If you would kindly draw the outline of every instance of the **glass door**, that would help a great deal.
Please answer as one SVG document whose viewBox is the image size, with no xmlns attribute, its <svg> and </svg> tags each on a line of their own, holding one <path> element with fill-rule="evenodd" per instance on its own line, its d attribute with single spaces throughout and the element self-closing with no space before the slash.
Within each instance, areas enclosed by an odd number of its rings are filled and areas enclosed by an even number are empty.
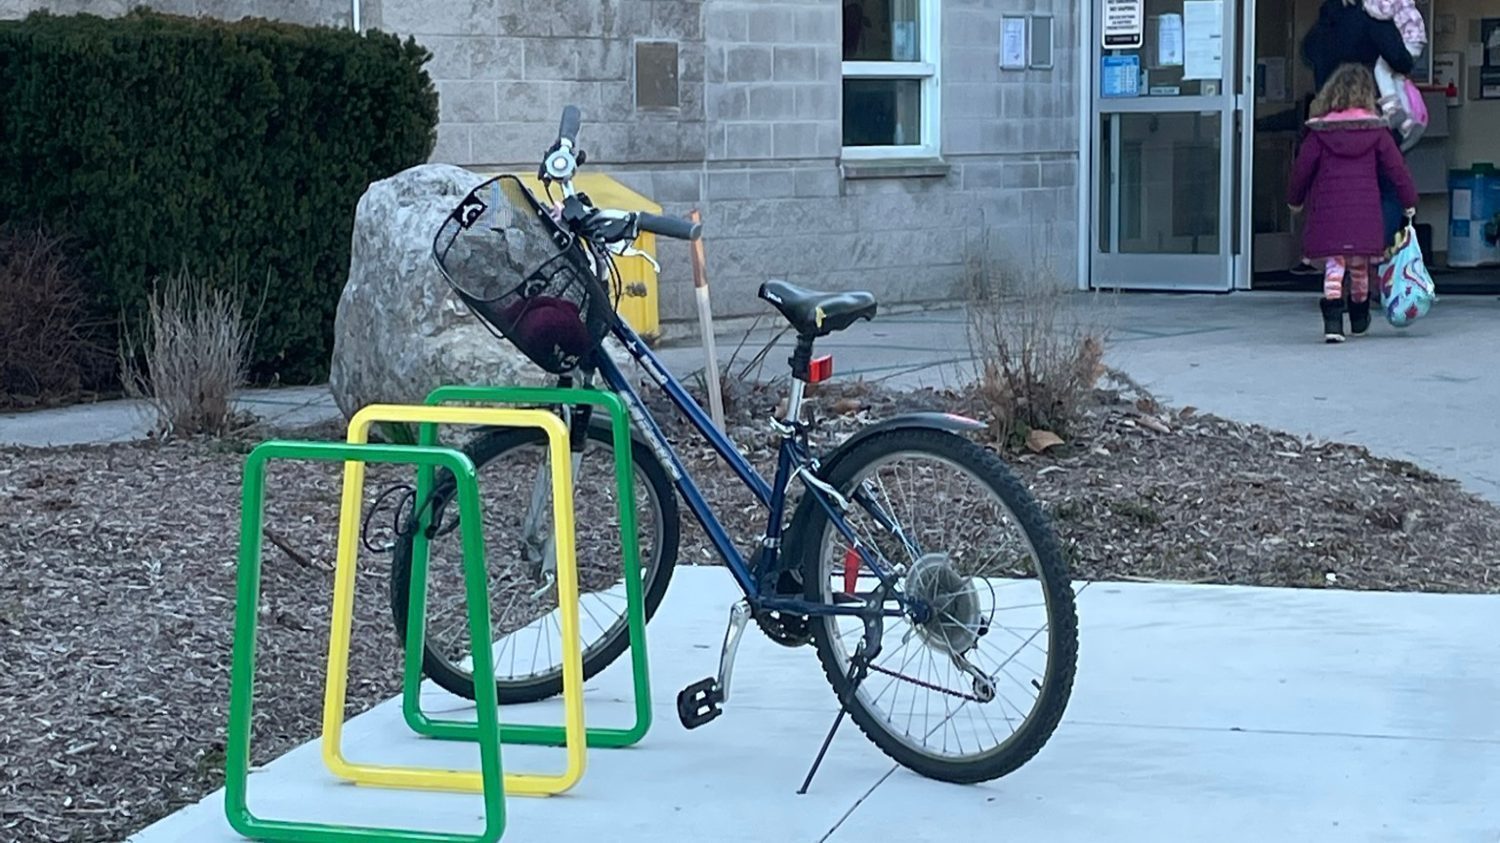
<svg viewBox="0 0 1500 843">
<path fill-rule="evenodd" d="M 1226 291 L 1235 288 L 1240 235 L 1239 50 L 1238 28 L 1241 2 L 1227 0 L 1093 0 L 1096 16 L 1092 69 L 1091 286 L 1107 288 L 1189 291 Z"/>
</svg>

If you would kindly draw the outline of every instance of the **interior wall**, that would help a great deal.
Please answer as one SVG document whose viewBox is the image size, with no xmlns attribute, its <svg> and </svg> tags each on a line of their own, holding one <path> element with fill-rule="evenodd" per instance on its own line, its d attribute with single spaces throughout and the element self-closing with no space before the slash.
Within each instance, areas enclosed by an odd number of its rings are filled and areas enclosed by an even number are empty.
<svg viewBox="0 0 1500 843">
<path fill-rule="evenodd" d="M 1455 166 L 1467 166 L 1477 161 L 1486 161 L 1500 164 L 1500 147 L 1495 140 L 1500 134 L 1500 100 L 1479 100 L 1470 98 L 1475 80 L 1468 78 L 1464 79 L 1462 104 L 1450 111 L 1457 133 L 1452 146 Z M 1500 4 L 1492 0 L 1436 0 L 1435 16 L 1455 15 L 1455 32 L 1438 34 L 1435 40 L 1435 52 L 1454 51 L 1465 53 L 1465 77 L 1470 76 L 1467 52 L 1471 37 L 1477 38 L 1478 19 L 1485 16 L 1500 17 Z"/>
<path fill-rule="evenodd" d="M 1464 54 L 1460 105 L 1448 109 L 1451 135 L 1448 141 L 1448 161 L 1450 168 L 1465 169 L 1477 162 L 1500 163 L 1500 146 L 1494 138 L 1500 137 L 1500 100 L 1480 100 L 1471 98 L 1475 92 L 1468 52 L 1471 39 L 1477 39 L 1478 19 L 1484 16 L 1500 17 L 1500 4 L 1492 0 L 1434 0 L 1434 32 L 1430 33 L 1434 52 L 1459 52 Z M 1447 251 L 1449 202 L 1447 195 L 1426 197 L 1419 209 L 1419 218 L 1432 223 L 1434 228 L 1434 250 L 1441 252 Z M 1450 31 L 1445 27 L 1444 19 L 1451 14 L 1454 24 Z"/>
</svg>

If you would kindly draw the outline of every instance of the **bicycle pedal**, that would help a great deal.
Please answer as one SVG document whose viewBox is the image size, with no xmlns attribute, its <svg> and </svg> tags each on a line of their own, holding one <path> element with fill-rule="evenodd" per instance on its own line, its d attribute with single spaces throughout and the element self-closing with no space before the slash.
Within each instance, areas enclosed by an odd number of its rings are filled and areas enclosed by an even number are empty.
<svg viewBox="0 0 1500 843">
<path fill-rule="evenodd" d="M 722 714 L 721 704 L 724 699 L 722 691 L 715 677 L 710 677 L 690 685 L 682 690 L 677 697 L 677 707 L 680 721 L 685 728 L 691 730 L 706 724 Z"/>
</svg>

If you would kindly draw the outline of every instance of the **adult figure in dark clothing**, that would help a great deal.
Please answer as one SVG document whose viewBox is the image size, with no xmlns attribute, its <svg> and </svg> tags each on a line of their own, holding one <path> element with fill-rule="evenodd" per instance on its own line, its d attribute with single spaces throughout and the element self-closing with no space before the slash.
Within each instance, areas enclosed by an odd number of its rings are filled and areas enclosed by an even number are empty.
<svg viewBox="0 0 1500 843">
<path fill-rule="evenodd" d="M 1304 38 L 1301 55 L 1313 70 L 1315 87 L 1320 90 L 1341 63 L 1357 63 L 1372 69 L 1379 58 L 1384 58 L 1396 73 L 1409 74 L 1414 67 L 1414 60 L 1406 48 L 1395 22 L 1376 20 L 1365 13 L 1359 0 L 1324 0 L 1317 21 Z"/>
<path fill-rule="evenodd" d="M 1300 109 L 1278 113 L 1256 121 L 1257 129 L 1264 130 L 1306 129 L 1302 124 L 1309 116 L 1307 109 L 1316 94 L 1341 63 L 1357 63 L 1373 70 L 1377 59 L 1384 57 L 1396 73 L 1409 74 L 1414 67 L 1414 60 L 1406 49 L 1394 22 L 1377 20 L 1366 14 L 1358 0 L 1324 0 L 1317 21 L 1304 37 L 1301 50 L 1302 58 L 1314 72 L 1314 91 L 1306 95 Z"/>
</svg>

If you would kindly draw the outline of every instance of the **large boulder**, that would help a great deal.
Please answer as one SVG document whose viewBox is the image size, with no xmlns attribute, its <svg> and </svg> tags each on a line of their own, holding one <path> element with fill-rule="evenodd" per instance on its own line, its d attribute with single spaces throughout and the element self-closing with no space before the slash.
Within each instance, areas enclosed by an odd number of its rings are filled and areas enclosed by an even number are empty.
<svg viewBox="0 0 1500 843">
<path fill-rule="evenodd" d="M 419 165 L 371 185 L 358 203 L 355 216 L 349 277 L 337 309 L 329 388 L 346 418 L 370 403 L 421 403 L 429 392 L 440 385 L 540 385 L 552 380 L 508 343 L 491 333 L 456 297 L 432 260 L 432 242 L 445 217 L 483 178 L 466 170 L 446 164 Z"/>
</svg>

